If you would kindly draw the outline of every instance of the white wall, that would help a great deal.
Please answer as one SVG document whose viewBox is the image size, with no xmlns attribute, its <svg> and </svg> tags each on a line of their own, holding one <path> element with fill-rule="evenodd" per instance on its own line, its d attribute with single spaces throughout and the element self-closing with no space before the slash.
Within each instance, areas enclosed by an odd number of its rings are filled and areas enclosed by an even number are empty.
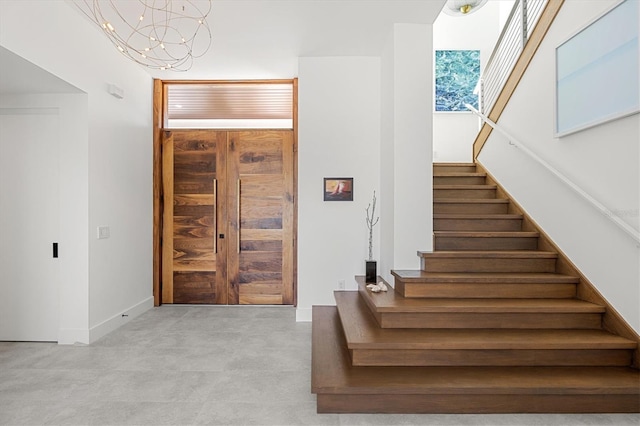
<svg viewBox="0 0 640 426">
<path fill-rule="evenodd" d="M 120 55 L 100 33 L 78 17 L 78 13 L 64 1 L 12 1 L 0 1 L 0 45 L 82 90 L 88 95 L 84 98 L 84 110 L 75 112 L 78 126 L 71 129 L 75 141 L 65 144 L 67 151 L 61 151 L 61 161 L 73 171 L 66 180 L 61 180 L 61 198 L 68 197 L 73 203 L 60 214 L 76 220 L 66 228 L 61 225 L 61 239 L 71 238 L 75 241 L 73 266 L 61 272 L 61 281 L 67 283 L 61 294 L 61 306 L 66 304 L 68 309 L 61 320 L 61 343 L 88 342 L 97 339 L 152 305 L 152 80 L 146 72 Z M 109 82 L 124 88 L 125 98 L 118 101 L 105 91 Z M 111 239 L 96 241 L 97 225 L 111 226 Z M 79 107 L 74 100 L 69 111 Z M 130 317 L 121 317 L 127 311 Z"/>
<path fill-rule="evenodd" d="M 432 125 L 431 121 L 432 89 L 432 42 L 430 25 L 395 24 L 389 35 L 382 57 L 304 57 L 299 60 L 299 184 L 298 305 L 297 320 L 310 320 L 311 305 L 334 304 L 333 290 L 337 289 L 339 280 L 344 280 L 348 289 L 356 289 L 354 275 L 364 275 L 364 261 L 367 256 L 366 208 L 375 189 L 377 194 L 380 221 L 374 230 L 374 256 L 378 261 L 378 273 L 392 283 L 390 269 L 419 268 L 418 250 L 432 250 L 432 187 L 431 181 Z M 322 178 L 331 177 L 354 177 L 354 202 L 324 202 L 322 198 Z"/>
<path fill-rule="evenodd" d="M 513 5 L 513 1 L 504 1 L 490 0 L 482 8 L 467 16 L 455 17 L 441 13 L 433 25 L 433 50 L 476 50 L 480 50 L 481 64 L 481 73 L 485 68 L 492 53 L 502 28 L 501 16 Z M 479 119 L 470 112 L 433 112 L 433 118 L 434 162 L 472 162 L 472 146 L 479 129 Z"/>
<path fill-rule="evenodd" d="M 433 128 L 432 123 L 433 83 L 432 26 L 415 24 L 395 24 L 393 42 L 393 113 L 394 211 L 394 228 L 393 237 L 394 256 L 391 268 L 397 269 L 419 269 L 418 250 L 432 251 L 433 232 L 432 207 L 433 202 L 432 177 Z M 386 159 L 381 166 L 385 167 Z"/>
<path fill-rule="evenodd" d="M 554 167 L 636 230 L 640 229 L 640 168 L 639 164 L 640 115 L 631 116 L 558 139 L 553 137 L 554 122 L 553 118 L 555 66 L 554 55 L 557 46 L 615 4 L 617 0 L 595 0 L 589 2 L 569 1 L 564 4 L 498 123 L 523 144 Z M 533 162 L 519 150 L 511 146 L 494 131 L 479 158 L 533 218 L 550 236 L 575 264 L 636 330 L 640 330 L 640 250 L 634 241 L 608 219 L 570 191 L 556 178 Z"/>
<path fill-rule="evenodd" d="M 381 56 L 382 111 L 381 122 L 381 215 L 384 219 L 381 225 L 381 251 L 380 274 L 388 283 L 393 284 L 392 269 L 419 269 L 418 250 L 432 251 L 432 170 L 430 166 L 432 159 L 433 130 L 431 113 L 433 94 L 432 86 L 433 76 L 432 25 L 395 24 L 390 31 Z"/>
<path fill-rule="evenodd" d="M 381 165 L 380 170 L 381 192 L 382 196 L 380 206 L 381 215 L 384 219 L 380 225 L 380 255 L 379 274 L 389 283 L 393 283 L 390 271 L 393 267 L 395 248 L 394 243 L 395 221 L 395 196 L 394 192 L 395 184 L 395 151 L 394 147 L 395 133 L 395 91 L 395 62 L 394 58 L 395 34 L 395 28 L 391 28 L 381 55 L 381 118 L 380 122 L 381 134 Z"/>
<path fill-rule="evenodd" d="M 338 280 L 344 280 L 347 289 L 355 289 L 354 275 L 364 275 L 364 262 L 368 255 L 368 234 L 365 210 L 375 189 L 379 193 L 380 179 L 380 59 L 376 57 L 303 57 L 299 59 L 298 209 L 298 320 L 310 320 L 311 305 L 334 304 L 333 290 L 338 289 Z M 354 202 L 323 202 L 323 177 L 354 177 Z M 374 230 L 374 258 L 379 256 L 379 226 Z"/>
</svg>

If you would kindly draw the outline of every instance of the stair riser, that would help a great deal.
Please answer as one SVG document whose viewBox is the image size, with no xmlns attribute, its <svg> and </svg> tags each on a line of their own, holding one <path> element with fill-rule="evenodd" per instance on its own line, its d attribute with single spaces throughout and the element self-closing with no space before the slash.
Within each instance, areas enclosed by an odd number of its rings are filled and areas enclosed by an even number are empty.
<svg viewBox="0 0 640 426">
<path fill-rule="evenodd" d="M 434 235 L 434 249 L 445 251 L 468 250 L 476 251 L 485 250 L 491 251 L 500 250 L 536 250 L 538 245 L 538 237 L 460 237 L 442 236 Z"/>
<path fill-rule="evenodd" d="M 576 284 L 538 284 L 504 283 L 497 284 L 483 283 L 402 283 L 396 278 L 394 290 L 406 298 L 524 298 L 552 298 L 556 299 L 563 298 L 573 298 L 576 294 Z"/>
<path fill-rule="evenodd" d="M 497 258 L 421 258 L 421 270 L 429 272 L 555 272 L 555 267 L 556 259 L 550 258 L 504 258 L 506 259 Z"/>
<path fill-rule="evenodd" d="M 504 232 L 511 231 L 521 231 L 522 227 L 522 219 L 434 219 L 434 231 L 500 231 Z"/>
<path fill-rule="evenodd" d="M 483 176 L 433 176 L 433 185 L 474 185 L 478 184 L 480 185 L 485 184 L 486 178 Z"/>
<path fill-rule="evenodd" d="M 521 413 L 640 413 L 640 399 L 637 394 L 620 394 L 598 393 L 584 394 L 578 393 L 560 394 L 543 394 L 537 393 L 515 394 L 506 390 L 500 393 L 488 394 L 474 394 L 472 389 L 456 394 L 447 393 L 441 394 L 434 392 L 427 394 L 395 393 L 391 390 L 380 389 L 375 395 L 372 391 L 360 393 L 341 393 L 335 394 L 317 393 L 317 413 L 386 413 L 445 414 L 449 413 L 464 414 Z"/>
<path fill-rule="evenodd" d="M 476 165 L 433 165 L 433 173 L 476 173 Z"/>
<path fill-rule="evenodd" d="M 508 203 L 457 203 L 452 201 L 450 202 L 434 202 L 433 209 L 434 214 L 506 214 L 508 211 Z"/>
<path fill-rule="evenodd" d="M 352 366 L 516 366 L 612 366 L 624 367 L 630 365 L 632 356 L 631 350 L 619 350 L 615 349 L 601 350 L 526 350 L 508 349 L 486 350 L 393 350 L 355 349 L 351 351 Z"/>
<path fill-rule="evenodd" d="M 492 199 L 496 198 L 496 189 L 483 189 L 479 188 L 477 189 L 433 189 L 433 195 L 434 199 Z"/>
<path fill-rule="evenodd" d="M 437 313 L 387 313 L 374 315 L 381 328 L 409 328 L 432 329 L 488 329 L 601 329 L 601 314 L 597 313 L 484 313 L 461 313 L 439 312 Z"/>
</svg>

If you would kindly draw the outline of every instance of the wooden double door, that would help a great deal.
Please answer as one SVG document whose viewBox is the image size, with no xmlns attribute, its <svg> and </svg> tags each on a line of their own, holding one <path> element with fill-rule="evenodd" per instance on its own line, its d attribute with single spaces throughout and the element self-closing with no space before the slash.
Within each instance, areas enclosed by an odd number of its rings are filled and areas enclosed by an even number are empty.
<svg viewBox="0 0 640 426">
<path fill-rule="evenodd" d="M 294 304 L 294 150 L 292 130 L 259 130 L 237 131 L 202 130 L 172 130 L 163 132 L 163 190 L 164 194 L 162 276 L 161 303 L 196 304 Z"/>
</svg>

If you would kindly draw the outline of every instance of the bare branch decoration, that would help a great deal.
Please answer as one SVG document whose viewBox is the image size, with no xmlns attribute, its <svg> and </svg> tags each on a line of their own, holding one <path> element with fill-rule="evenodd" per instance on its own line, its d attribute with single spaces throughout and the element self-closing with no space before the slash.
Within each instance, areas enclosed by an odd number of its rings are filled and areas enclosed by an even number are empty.
<svg viewBox="0 0 640 426">
<path fill-rule="evenodd" d="M 379 220 L 379 216 L 375 218 L 376 198 L 375 192 L 374 190 L 373 195 L 372 203 L 369 204 L 366 209 L 367 214 L 366 219 L 367 226 L 369 230 L 369 260 L 373 260 L 373 227 L 377 224 Z"/>
</svg>

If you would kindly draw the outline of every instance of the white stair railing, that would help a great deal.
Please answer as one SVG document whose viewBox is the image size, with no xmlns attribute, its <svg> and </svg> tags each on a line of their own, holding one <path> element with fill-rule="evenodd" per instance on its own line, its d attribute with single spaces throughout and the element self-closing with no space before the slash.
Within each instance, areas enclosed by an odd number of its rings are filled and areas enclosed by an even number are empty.
<svg viewBox="0 0 640 426">
<path fill-rule="evenodd" d="M 480 89 L 480 111 L 486 114 L 490 112 L 516 63 L 532 31 L 540 17 L 548 0 L 516 0 L 514 5 L 492 54 L 479 81 Z"/>
<path fill-rule="evenodd" d="M 491 120 L 485 115 L 470 105 L 466 104 L 467 108 L 482 119 L 482 120 L 507 138 L 510 144 L 518 148 L 527 155 L 541 165 L 559 179 L 576 193 L 588 202 L 602 214 L 613 222 L 626 233 L 633 238 L 636 242 L 640 244 L 640 233 L 628 224 L 622 220 L 609 209 L 582 189 L 568 178 L 532 151 L 525 146 L 518 140 L 496 123 Z"/>
</svg>

